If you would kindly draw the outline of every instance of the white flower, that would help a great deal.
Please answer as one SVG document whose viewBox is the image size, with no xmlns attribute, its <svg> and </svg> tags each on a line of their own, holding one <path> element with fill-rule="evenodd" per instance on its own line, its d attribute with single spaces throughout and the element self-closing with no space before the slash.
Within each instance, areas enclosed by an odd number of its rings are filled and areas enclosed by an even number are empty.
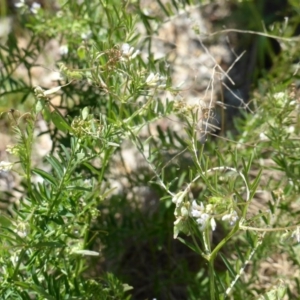
<svg viewBox="0 0 300 300">
<path fill-rule="evenodd" d="M 92 36 L 92 32 L 90 31 L 86 32 L 81 34 L 81 38 L 84 40 L 86 40 Z"/>
<path fill-rule="evenodd" d="M 203 212 L 202 212 L 198 210 L 192 210 L 191 212 L 191 216 L 195 218 L 198 218 L 202 216 Z"/>
<path fill-rule="evenodd" d="M 265 133 L 261 132 L 259 136 L 260 140 L 263 141 L 268 141 L 269 139 L 266 135 Z"/>
<path fill-rule="evenodd" d="M 131 47 L 128 43 L 124 43 L 123 45 L 122 43 L 121 49 L 122 57 L 126 59 L 133 59 L 141 52 L 138 50 L 135 51 L 134 47 Z"/>
<path fill-rule="evenodd" d="M 232 212 L 223 216 L 222 219 L 224 221 L 229 221 L 229 223 L 231 226 L 234 225 L 239 218 L 236 211 L 232 211 Z"/>
<path fill-rule="evenodd" d="M 27 232 L 25 231 L 16 231 L 16 233 L 17 233 L 19 237 L 24 238 L 27 236 Z"/>
<path fill-rule="evenodd" d="M 15 7 L 18 8 L 24 7 L 26 5 L 24 0 L 20 0 L 20 2 L 14 4 Z"/>
<path fill-rule="evenodd" d="M 293 232 L 291 236 L 296 239 L 299 244 L 300 242 L 300 227 L 297 227 L 295 231 Z"/>
<path fill-rule="evenodd" d="M 3 171 L 7 171 L 11 170 L 11 169 L 13 165 L 14 164 L 6 161 L 0 161 L 0 172 Z"/>
<path fill-rule="evenodd" d="M 37 14 L 39 9 L 40 9 L 41 5 L 38 3 L 34 2 L 31 6 L 30 10 L 33 14 Z"/>
<path fill-rule="evenodd" d="M 151 72 L 148 76 L 146 80 L 146 82 L 148 85 L 152 83 L 150 82 L 156 82 L 159 76 L 159 75 L 158 73 L 154 75 L 155 74 Z"/>
<path fill-rule="evenodd" d="M 287 104 L 291 105 L 290 101 L 286 93 L 284 92 L 278 92 L 280 93 L 275 93 L 273 96 L 274 99 L 276 104 L 281 106 L 282 107 Z"/>
<path fill-rule="evenodd" d="M 285 93 L 283 92 L 280 92 L 276 93 L 273 95 L 275 99 L 279 99 L 280 100 L 284 98 L 285 98 Z"/>
<path fill-rule="evenodd" d="M 216 227 L 216 223 L 214 218 L 211 218 L 210 220 L 210 224 L 213 231 L 215 231 Z"/>
<path fill-rule="evenodd" d="M 60 45 L 59 51 L 62 56 L 68 54 L 68 45 L 62 45 L 61 47 Z"/>
<path fill-rule="evenodd" d="M 146 83 L 149 87 L 153 87 L 164 88 L 166 86 L 165 82 L 166 78 L 158 73 L 155 74 L 151 72 L 147 78 L 146 79 Z"/>
<path fill-rule="evenodd" d="M 182 191 L 173 196 L 172 201 L 176 206 L 176 207 L 180 206 L 183 201 L 185 196 L 186 196 L 187 192 L 186 190 L 184 191 Z"/>
<path fill-rule="evenodd" d="M 205 211 L 205 208 L 202 202 L 198 205 L 195 200 L 193 200 L 191 210 L 191 215 L 192 217 L 196 217 L 196 218 L 201 216 Z"/>
<path fill-rule="evenodd" d="M 199 226 L 199 228 L 201 231 L 205 231 L 203 230 L 207 227 L 209 219 L 209 215 L 205 213 L 203 214 L 198 218 L 197 217 L 196 221 Z"/>
<path fill-rule="evenodd" d="M 190 210 L 190 215 L 195 218 L 200 230 L 203 231 L 209 224 L 209 220 L 212 230 L 214 231 L 216 227 L 216 223 L 213 217 L 212 219 L 208 213 L 206 213 L 206 209 L 201 201 L 200 205 L 198 205 L 194 199 Z"/>
</svg>

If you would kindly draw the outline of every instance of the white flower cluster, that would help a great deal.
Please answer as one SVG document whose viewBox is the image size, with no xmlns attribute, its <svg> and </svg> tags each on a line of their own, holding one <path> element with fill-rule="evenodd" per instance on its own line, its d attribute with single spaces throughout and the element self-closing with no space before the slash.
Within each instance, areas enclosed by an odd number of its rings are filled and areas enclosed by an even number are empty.
<svg viewBox="0 0 300 300">
<path fill-rule="evenodd" d="M 61 54 L 63 56 L 68 54 L 69 50 L 68 45 L 61 45 L 59 49 L 60 56 Z"/>
<path fill-rule="evenodd" d="M 237 212 L 233 210 L 233 212 L 232 210 L 229 214 L 225 214 L 222 218 L 222 221 L 228 221 L 231 226 L 233 226 L 239 218 Z"/>
<path fill-rule="evenodd" d="M 212 207 L 211 205 L 208 205 L 205 207 L 202 202 L 198 205 L 195 200 L 193 200 L 190 212 L 191 217 L 195 218 L 196 221 L 199 226 L 199 229 L 202 231 L 206 229 L 209 224 L 210 224 L 212 230 L 214 231 L 216 228 L 216 224 L 215 219 L 208 213 L 211 211 Z"/>
<path fill-rule="evenodd" d="M 31 6 L 30 5 L 29 9 L 32 14 L 37 14 L 39 10 L 41 7 L 41 5 L 39 3 L 33 2 Z M 21 8 L 25 9 L 29 7 L 28 6 L 25 2 L 25 0 L 21 0 L 17 3 L 15 3 L 15 7 L 18 8 L 23 9 Z"/>
<path fill-rule="evenodd" d="M 154 87 L 160 89 L 162 89 L 166 87 L 166 77 L 165 77 L 158 73 L 155 73 L 155 75 L 152 71 L 147 77 L 145 81 L 145 84 L 149 87 Z M 137 57 L 140 53 L 140 51 L 131 46 L 127 43 L 123 43 L 121 47 L 121 59 L 122 61 L 126 61 L 131 60 Z"/>
<path fill-rule="evenodd" d="M 223 214 L 216 213 L 216 209 L 215 205 L 210 204 L 204 205 L 201 201 L 199 205 L 194 199 L 192 202 L 184 200 L 188 192 L 188 188 L 184 191 L 180 192 L 173 196 L 172 202 L 176 205 L 174 213 L 176 219 L 174 223 L 174 238 L 178 238 L 177 237 L 180 231 L 186 234 L 190 234 L 190 230 L 188 225 L 188 221 L 192 218 L 195 220 L 199 227 L 199 231 L 203 231 L 208 228 L 215 232 L 216 226 L 216 221 L 215 219 L 218 214 L 222 221 L 226 221 L 232 226 L 240 219 L 236 211 L 233 208 L 229 213 Z"/>
<path fill-rule="evenodd" d="M 2 171 L 6 172 L 4 171 L 8 171 L 12 169 L 13 165 L 14 164 L 6 161 L 0 161 L 0 172 Z"/>
<path fill-rule="evenodd" d="M 158 89 L 162 89 L 166 87 L 166 78 L 158 73 L 155 74 L 151 72 L 147 78 L 146 79 L 146 85 L 149 87 L 157 87 Z"/>
<path fill-rule="evenodd" d="M 213 216 L 214 212 L 214 208 L 213 205 L 209 204 L 205 206 L 204 206 L 202 202 L 198 205 L 195 200 L 193 200 L 190 212 L 191 217 L 195 218 L 196 221 L 199 226 L 199 229 L 202 231 L 206 229 L 209 224 L 210 228 L 214 231 L 216 228 L 216 222 L 214 217 Z M 232 226 L 238 221 L 239 217 L 236 211 L 234 210 L 233 210 L 228 213 L 222 216 L 221 220 L 224 221 L 228 221 L 231 226 Z"/>
<path fill-rule="evenodd" d="M 128 43 L 123 43 L 121 47 L 121 52 L 123 60 L 130 60 L 136 58 L 139 53 L 140 55 L 140 51 L 139 50 L 135 50 L 133 46 L 132 48 Z"/>
</svg>

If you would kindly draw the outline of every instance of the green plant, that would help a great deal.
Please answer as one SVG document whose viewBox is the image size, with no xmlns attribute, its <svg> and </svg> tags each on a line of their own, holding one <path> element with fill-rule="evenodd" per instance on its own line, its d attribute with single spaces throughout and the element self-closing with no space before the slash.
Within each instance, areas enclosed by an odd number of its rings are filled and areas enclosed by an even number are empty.
<svg viewBox="0 0 300 300">
<path fill-rule="evenodd" d="M 7 150 L 18 159 L 14 162 L 0 162 L 1 171 L 15 170 L 22 182 L 15 190 L 20 194 L 3 194 L 10 199 L 0 215 L 1 260 L 0 277 L 0 296 L 4 299 L 140 299 L 152 297 L 167 299 L 240 299 L 254 297 L 261 299 L 279 299 L 285 294 L 291 298 L 299 296 L 299 288 L 288 286 L 294 279 L 280 278 L 269 287 L 263 287 L 258 283 L 260 261 L 281 251 L 289 254 L 298 267 L 297 247 L 292 238 L 299 242 L 298 210 L 295 206 L 299 200 L 299 104 L 296 94 L 289 86 L 295 75 L 293 68 L 277 76 L 278 69 L 289 66 L 289 59 L 283 52 L 278 68 L 270 72 L 272 89 L 268 80 L 262 80 L 251 105 L 252 114 L 247 112 L 236 122 L 237 134 L 208 140 L 207 122 L 213 115 L 212 102 L 205 109 L 199 105 L 187 105 L 184 100 L 173 101 L 183 91 L 172 86 L 171 71 L 165 59 L 155 60 L 150 51 L 155 26 L 159 26 L 165 16 L 169 19 L 190 2 L 172 1 L 167 4 L 157 1 L 161 10 L 158 16 L 147 15 L 135 1 L 85 1 L 60 3 L 60 10 L 56 13 L 19 2 L 20 24 L 27 24 L 27 49 L 20 48 L 14 35 L 9 35 L 7 45 L 1 45 L 1 99 L 6 103 L 2 118 L 9 117 L 16 140 Z M 64 49 L 59 61 L 55 61 L 57 72 L 60 76 L 55 87 L 33 86 L 32 69 L 41 66 L 36 60 L 45 44 L 52 38 L 59 40 Z M 52 142 L 52 151 L 39 166 L 33 156 L 37 121 L 42 118 L 48 125 L 48 130 L 38 134 L 49 134 Z M 152 125 L 160 119 L 169 118 L 173 114 L 177 115 L 186 132 L 177 133 L 170 125 L 167 129 Z M 23 114 L 16 109 L 7 110 L 12 98 L 27 103 Z M 16 77 L 15 72 L 21 63 L 28 72 L 28 81 Z M 135 29 L 137 24 L 143 24 L 148 35 L 141 40 Z M 132 169 L 129 160 L 131 156 L 123 150 L 127 145 L 136 163 Z M 229 76 L 217 63 L 212 70 Z M 259 195 L 263 192 L 268 194 L 259 208 L 260 200 Z M 296 43 L 294 39 L 280 38 L 286 43 Z M 60 97 L 59 105 L 54 104 L 53 97 Z M 269 35 L 246 31 L 242 34 Z M 195 30 L 202 44 L 201 32 Z"/>
</svg>

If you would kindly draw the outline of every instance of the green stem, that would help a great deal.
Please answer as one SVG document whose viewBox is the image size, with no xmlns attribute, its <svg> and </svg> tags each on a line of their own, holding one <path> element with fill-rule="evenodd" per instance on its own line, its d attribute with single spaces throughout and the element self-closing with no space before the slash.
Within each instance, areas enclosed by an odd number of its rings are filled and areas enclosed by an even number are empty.
<svg viewBox="0 0 300 300">
<path fill-rule="evenodd" d="M 213 260 L 212 256 L 208 262 L 209 266 L 209 276 L 210 292 L 210 300 L 214 300 L 216 299 L 215 290 L 215 284 L 214 267 L 214 258 Z"/>
<path fill-rule="evenodd" d="M 207 257 L 209 266 L 209 275 L 210 295 L 210 300 L 214 300 L 216 299 L 215 288 L 215 277 L 214 266 L 215 256 L 212 255 L 211 250 L 210 228 L 209 226 L 208 226 L 203 233 L 203 239 L 206 255 L 207 253 Z"/>
<path fill-rule="evenodd" d="M 98 176 L 98 181 L 101 183 L 103 180 L 106 169 L 113 151 L 114 151 L 113 147 L 109 148 L 111 149 L 107 149 L 104 153 L 104 156 L 102 165 L 99 177 Z"/>
<path fill-rule="evenodd" d="M 211 258 L 214 262 L 214 260 L 220 250 L 231 238 L 239 229 L 239 223 L 237 223 L 227 236 L 216 246 L 211 254 Z"/>
<path fill-rule="evenodd" d="M 33 193 L 32 194 L 31 175 L 31 159 L 32 147 L 33 139 L 34 125 L 36 121 L 36 116 L 33 112 L 24 114 L 20 117 L 17 119 L 14 115 L 14 111 L 10 111 L 12 118 L 13 119 L 15 123 L 15 127 L 19 129 L 20 135 L 21 140 L 25 149 L 24 153 L 23 155 L 19 155 L 21 163 L 21 165 L 25 173 L 26 178 L 27 190 L 27 194 L 30 195 L 36 202 L 36 200 Z M 27 124 L 25 129 L 21 128 L 23 127 L 19 125 L 21 119 L 27 120 Z"/>
</svg>

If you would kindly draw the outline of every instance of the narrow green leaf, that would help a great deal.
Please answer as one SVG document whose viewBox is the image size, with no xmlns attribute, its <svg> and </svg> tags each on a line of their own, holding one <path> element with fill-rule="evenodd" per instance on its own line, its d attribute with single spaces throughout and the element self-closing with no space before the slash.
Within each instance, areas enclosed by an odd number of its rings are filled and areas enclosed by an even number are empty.
<svg viewBox="0 0 300 300">
<path fill-rule="evenodd" d="M 67 122 L 64 117 L 55 110 L 51 112 L 51 120 L 56 127 L 63 132 L 67 132 L 72 131 L 72 129 L 70 125 Z"/>
<path fill-rule="evenodd" d="M 246 238 L 248 242 L 248 244 L 251 246 L 252 250 L 255 246 L 255 241 L 253 239 L 251 232 L 247 230 L 246 233 Z"/>
<path fill-rule="evenodd" d="M 221 253 L 219 253 L 222 259 L 228 270 L 234 279 L 235 275 L 236 277 L 236 273 L 235 271 L 232 267 L 230 263 L 225 256 Z"/>
<path fill-rule="evenodd" d="M 244 263 L 245 265 L 245 255 L 241 253 L 239 246 L 236 244 L 234 244 L 234 246 L 239 258 L 243 265 Z"/>
<path fill-rule="evenodd" d="M 158 3 L 162 10 L 166 15 L 166 16 L 170 17 L 171 15 L 167 8 L 168 7 L 164 7 L 166 6 L 159 0 L 157 0 Z"/>
<path fill-rule="evenodd" d="M 30 288 L 34 290 L 40 295 L 44 297 L 45 299 L 50 300 L 56 300 L 56 298 L 55 298 L 50 295 L 40 286 L 34 285 L 36 284 L 31 284 Z"/>
<path fill-rule="evenodd" d="M 55 186 L 57 186 L 57 182 L 55 178 L 53 176 L 46 172 L 40 169 L 36 168 L 32 170 L 33 173 L 39 175 L 44 179 L 47 180 L 47 181 Z"/>
<path fill-rule="evenodd" d="M 262 173 L 262 169 L 260 169 L 260 170 L 256 177 L 254 181 L 251 185 L 250 190 L 250 199 L 252 199 L 252 198 L 255 194 L 258 186 L 260 182 L 260 178 Z"/>
<path fill-rule="evenodd" d="M 58 242 L 50 242 L 46 241 L 44 242 L 40 242 L 32 246 L 35 247 L 40 248 L 44 247 L 55 248 L 61 248 L 65 247 L 65 244 Z"/>
<path fill-rule="evenodd" d="M 74 190 L 81 191 L 89 192 L 92 190 L 89 188 L 85 188 L 80 186 L 74 185 L 70 186 L 65 187 L 66 190 L 71 190 L 76 191 Z"/>
<path fill-rule="evenodd" d="M 63 164 L 55 157 L 51 155 L 50 155 L 46 157 L 46 159 L 51 165 L 56 172 L 57 173 L 56 175 L 60 178 L 62 177 L 64 173 L 63 170 Z"/>
<path fill-rule="evenodd" d="M 61 149 L 62 147 L 63 153 L 59 152 L 58 154 L 60 159 L 62 162 L 66 161 L 70 161 L 71 159 L 71 154 L 72 150 L 71 149 L 73 149 L 75 149 L 76 145 L 76 140 L 72 138 L 71 141 L 71 148 L 70 150 L 69 148 L 67 148 L 62 144 L 60 145 Z"/>
<path fill-rule="evenodd" d="M 193 244 L 179 237 L 177 237 L 177 241 L 178 240 L 188 247 L 193 251 L 196 253 L 200 254 L 196 246 Z"/>
</svg>

